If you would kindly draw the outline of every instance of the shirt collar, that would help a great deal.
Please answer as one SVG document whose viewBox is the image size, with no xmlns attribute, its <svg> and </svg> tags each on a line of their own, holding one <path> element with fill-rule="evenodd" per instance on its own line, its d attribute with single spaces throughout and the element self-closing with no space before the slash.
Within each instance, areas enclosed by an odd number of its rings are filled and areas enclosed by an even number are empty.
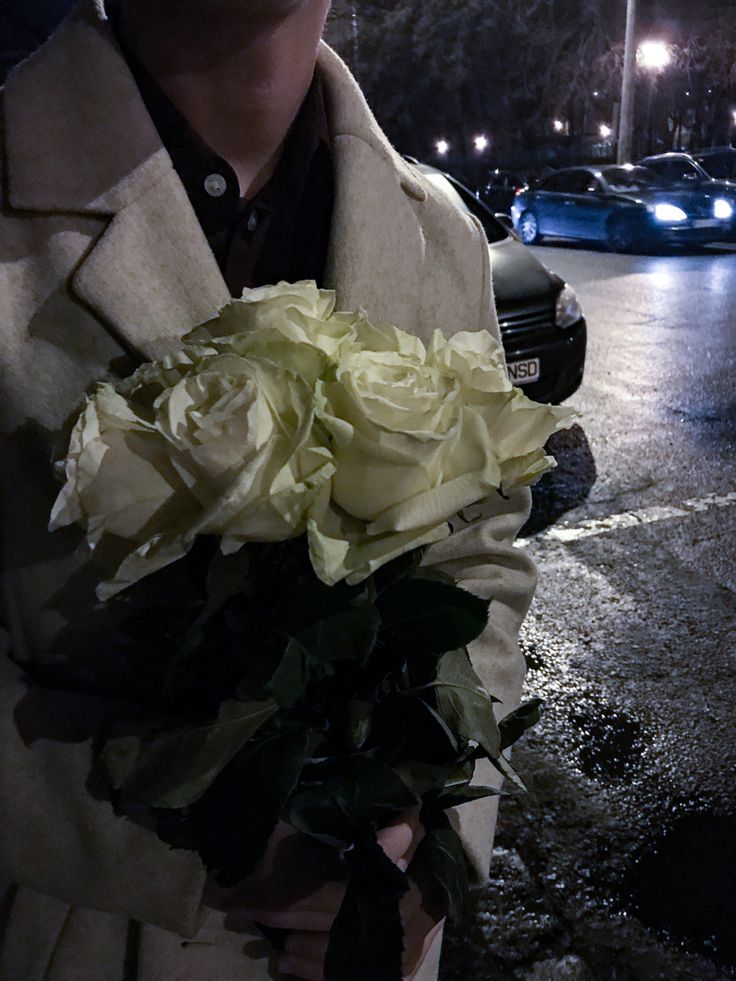
<svg viewBox="0 0 736 981">
<path fill-rule="evenodd" d="M 286 196 L 298 195 L 303 191 L 310 162 L 322 143 L 329 149 L 330 140 L 324 91 L 321 80 L 316 73 L 300 109 L 288 132 L 276 170 L 268 182 L 248 201 L 240 198 L 238 179 L 231 165 L 209 147 L 170 100 L 127 44 L 122 35 L 117 5 L 109 3 L 108 16 L 118 44 L 127 62 L 148 112 L 199 217 L 205 224 L 241 212 L 248 206 L 275 209 Z M 216 196 L 206 189 L 213 186 L 212 175 L 224 178 L 224 191 Z"/>
</svg>

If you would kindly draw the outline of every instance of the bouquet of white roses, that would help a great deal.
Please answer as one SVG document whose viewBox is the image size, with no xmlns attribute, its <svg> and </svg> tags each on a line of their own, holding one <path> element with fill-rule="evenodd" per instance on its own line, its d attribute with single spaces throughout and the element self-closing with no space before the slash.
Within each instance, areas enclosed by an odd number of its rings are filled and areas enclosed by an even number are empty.
<svg viewBox="0 0 736 981">
<path fill-rule="evenodd" d="M 398 903 L 407 881 L 377 845 L 376 831 L 386 819 L 419 802 L 426 835 L 411 865 L 445 889 L 452 913 L 460 914 L 468 895 L 462 846 L 444 810 L 497 791 L 471 785 L 476 758 L 485 757 L 513 776 L 502 751 L 536 720 L 537 702 L 528 703 L 499 723 L 465 648 L 487 625 L 488 604 L 420 565 L 423 548 L 449 535 L 449 518 L 471 504 L 536 479 L 555 463 L 543 450 L 549 435 L 573 421 L 571 410 L 534 404 L 509 384 L 500 345 L 484 331 L 434 336 L 428 345 L 388 324 L 371 324 L 362 313 L 336 313 L 334 294 L 306 282 L 246 291 L 162 361 L 144 365 L 123 382 L 101 384 L 78 417 L 61 470 L 66 481 L 52 511 L 51 528 L 80 523 L 91 546 L 113 539 L 124 556 L 97 596 L 127 608 L 129 641 L 121 688 L 136 711 L 116 721 L 100 755 L 119 812 L 154 818 L 159 835 L 177 847 L 196 849 L 224 886 L 249 876 L 280 817 L 309 834 L 345 847 L 349 878 L 345 901 L 331 933 L 326 965 L 326 981 L 401 978 L 401 932 Z"/>
</svg>

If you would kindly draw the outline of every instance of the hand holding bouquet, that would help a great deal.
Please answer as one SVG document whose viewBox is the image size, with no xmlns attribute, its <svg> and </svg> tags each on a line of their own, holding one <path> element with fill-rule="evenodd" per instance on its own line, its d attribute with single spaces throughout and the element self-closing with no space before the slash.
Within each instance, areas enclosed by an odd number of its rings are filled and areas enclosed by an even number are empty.
<svg viewBox="0 0 736 981">
<path fill-rule="evenodd" d="M 554 463 L 542 449 L 552 432 L 572 422 L 571 410 L 534 404 L 508 383 L 501 346 L 485 331 L 433 336 L 429 346 L 390 325 L 372 325 L 362 313 L 335 313 L 334 294 L 300 282 L 246 292 L 162 361 L 144 365 L 125 382 L 100 384 L 76 423 L 62 469 L 66 481 L 52 512 L 51 527 L 81 523 L 91 546 L 113 538 L 125 557 L 97 595 L 129 608 L 128 691 L 136 709 L 118 720 L 100 755 L 119 812 L 148 819 L 172 846 L 195 849 L 224 886 L 252 873 L 278 820 L 340 848 L 348 877 L 344 902 L 331 932 L 325 967 L 327 981 L 390 981 L 401 976 L 400 896 L 407 890 L 406 877 L 377 845 L 377 832 L 394 814 L 419 805 L 426 834 L 408 870 L 437 882 L 457 917 L 468 899 L 463 849 L 445 814 L 446 809 L 497 791 L 471 784 L 476 758 L 487 757 L 502 772 L 515 776 L 502 752 L 536 719 L 537 703 L 529 703 L 497 723 L 492 704 L 470 661 L 466 646 L 486 628 L 489 604 L 421 565 L 423 549 L 450 534 L 449 520 L 463 508 L 536 479 Z"/>
</svg>

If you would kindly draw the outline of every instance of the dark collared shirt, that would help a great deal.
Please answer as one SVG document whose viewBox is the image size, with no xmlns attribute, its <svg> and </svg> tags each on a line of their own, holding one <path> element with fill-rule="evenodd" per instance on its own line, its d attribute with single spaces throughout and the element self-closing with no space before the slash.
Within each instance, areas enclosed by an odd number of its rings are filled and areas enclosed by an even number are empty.
<svg viewBox="0 0 736 981">
<path fill-rule="evenodd" d="M 312 278 L 322 285 L 327 254 L 334 196 L 334 182 L 324 95 L 320 80 L 316 75 L 296 118 L 287 135 L 276 170 L 267 183 L 250 199 L 241 198 L 238 179 L 233 168 L 204 142 L 175 107 L 122 39 L 117 16 L 110 10 L 111 25 L 163 143 L 184 186 L 232 295 L 240 297 L 243 288 Z"/>
</svg>

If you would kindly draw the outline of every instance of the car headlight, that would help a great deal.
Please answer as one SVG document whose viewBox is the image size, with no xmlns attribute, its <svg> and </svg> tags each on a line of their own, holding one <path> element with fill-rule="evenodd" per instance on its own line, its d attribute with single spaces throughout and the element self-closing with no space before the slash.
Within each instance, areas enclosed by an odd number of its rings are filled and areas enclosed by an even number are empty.
<svg viewBox="0 0 736 981">
<path fill-rule="evenodd" d="M 730 219 L 733 214 L 733 206 L 725 199 L 715 199 L 713 211 L 716 219 Z"/>
<path fill-rule="evenodd" d="M 675 205 L 664 203 L 655 205 L 654 215 L 657 220 L 663 222 L 678 222 L 687 220 L 687 215 L 685 211 Z"/>
<path fill-rule="evenodd" d="M 556 313 L 555 320 L 557 327 L 564 329 L 570 327 L 581 319 L 583 315 L 581 307 L 577 296 L 573 288 L 566 284 L 563 288 L 558 296 L 556 304 Z"/>
</svg>

